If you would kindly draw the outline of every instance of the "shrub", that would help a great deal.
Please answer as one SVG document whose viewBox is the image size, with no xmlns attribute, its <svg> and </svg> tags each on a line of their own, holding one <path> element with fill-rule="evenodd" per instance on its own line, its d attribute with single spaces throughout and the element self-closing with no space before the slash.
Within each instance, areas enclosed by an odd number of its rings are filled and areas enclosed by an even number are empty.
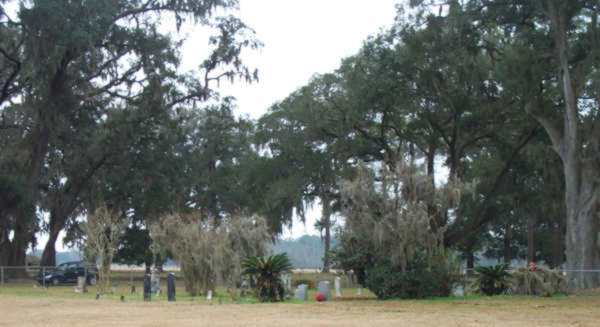
<svg viewBox="0 0 600 327">
<path fill-rule="evenodd" d="M 486 267 L 480 266 L 475 268 L 476 276 L 474 283 L 474 287 L 477 292 L 490 296 L 502 294 L 506 292 L 510 286 L 510 275 L 508 271 L 508 264 L 501 264 L 494 266 Z"/>
<path fill-rule="evenodd" d="M 515 271 L 511 276 L 512 286 L 511 291 L 512 289 L 513 294 L 526 295 L 549 296 L 567 292 L 567 283 L 565 278 L 559 272 L 555 271 L 538 268 L 534 271 L 524 268 Z"/>
<path fill-rule="evenodd" d="M 395 297 L 402 298 L 418 298 L 449 295 L 457 276 L 458 264 L 445 253 L 443 236 L 446 229 L 439 224 L 434 208 L 450 209 L 457 206 L 463 186 L 451 184 L 434 190 L 432 181 L 424 172 L 423 167 L 399 158 L 393 166 L 384 165 L 378 168 L 364 166 L 358 167 L 355 179 L 342 183 L 342 213 L 345 218 L 345 223 L 337 232 L 338 245 L 333 252 L 335 264 L 345 270 L 352 270 L 360 284 L 366 287 L 382 299 Z"/>
<path fill-rule="evenodd" d="M 458 281 L 458 276 L 457 266 L 453 260 L 444 255 L 440 255 L 433 258 L 429 258 L 422 254 L 416 256 L 409 262 L 404 270 L 401 267 L 393 265 L 390 261 L 377 264 L 366 270 L 366 275 L 365 286 L 376 295 L 379 299 L 400 298 L 411 298 L 444 297 L 450 295 L 454 284 Z"/>
<path fill-rule="evenodd" d="M 105 204 L 101 204 L 93 213 L 89 215 L 86 222 L 83 227 L 86 237 L 84 251 L 90 262 L 100 261 L 99 278 L 97 286 L 99 293 L 105 293 L 110 289 L 111 265 L 114 256 L 117 250 L 121 236 L 123 235 L 127 225 L 127 220 L 116 212 L 109 209 Z"/>
<path fill-rule="evenodd" d="M 261 302 L 270 302 L 283 301 L 285 297 L 285 289 L 280 275 L 291 271 L 292 267 L 291 263 L 286 253 L 285 253 L 275 255 L 266 257 L 258 257 L 256 256 L 250 257 L 243 261 L 242 265 L 244 275 L 248 275 L 255 279 L 256 283 L 257 296 Z"/>
</svg>

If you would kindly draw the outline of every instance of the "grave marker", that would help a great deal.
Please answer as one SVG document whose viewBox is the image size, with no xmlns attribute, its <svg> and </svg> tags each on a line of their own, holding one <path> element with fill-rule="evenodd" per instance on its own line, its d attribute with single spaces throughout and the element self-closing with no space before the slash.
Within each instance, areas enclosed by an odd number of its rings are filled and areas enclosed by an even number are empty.
<svg viewBox="0 0 600 327">
<path fill-rule="evenodd" d="M 150 301 L 151 299 L 151 278 L 149 274 L 144 275 L 143 292 L 144 301 Z"/>
<path fill-rule="evenodd" d="M 175 276 L 173 273 L 169 273 L 167 277 L 167 289 L 168 301 L 173 302 L 177 301 L 176 300 L 176 293 Z"/>
</svg>

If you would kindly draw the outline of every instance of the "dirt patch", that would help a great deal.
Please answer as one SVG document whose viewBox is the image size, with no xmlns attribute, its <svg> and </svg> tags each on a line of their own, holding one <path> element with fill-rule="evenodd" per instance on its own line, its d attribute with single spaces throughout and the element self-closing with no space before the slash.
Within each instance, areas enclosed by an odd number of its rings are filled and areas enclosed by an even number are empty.
<svg viewBox="0 0 600 327">
<path fill-rule="evenodd" d="M 212 326 L 401 326 L 430 326 L 434 325 L 459 326 L 597 326 L 600 319 L 600 297 L 576 297 L 557 299 L 527 298 L 512 298 L 457 301 L 361 301 L 295 304 L 263 304 L 227 305 L 180 302 L 175 303 L 157 302 L 150 303 L 132 302 L 123 303 L 110 300 L 81 300 L 19 297 L 0 295 L 0 326 Z"/>
</svg>

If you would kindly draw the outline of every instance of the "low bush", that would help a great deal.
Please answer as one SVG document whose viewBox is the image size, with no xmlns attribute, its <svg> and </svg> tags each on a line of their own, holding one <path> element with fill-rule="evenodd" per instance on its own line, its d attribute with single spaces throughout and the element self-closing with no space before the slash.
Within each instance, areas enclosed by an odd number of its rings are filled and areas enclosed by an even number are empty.
<svg viewBox="0 0 600 327">
<path fill-rule="evenodd" d="M 375 294 L 379 299 L 397 298 L 414 299 L 430 297 L 442 297 L 449 296 L 455 283 L 458 281 L 459 275 L 454 260 L 444 255 L 440 255 L 430 258 L 423 255 L 419 255 L 412 259 L 404 270 L 390 262 L 385 262 L 374 265 L 366 270 L 366 274 L 365 287 Z"/>
<path fill-rule="evenodd" d="M 558 271 L 549 270 L 538 268 L 534 271 L 525 268 L 521 268 L 511 274 L 512 287 L 511 290 L 513 294 L 524 295 L 549 296 L 567 292 L 567 283 L 565 278 Z"/>
</svg>

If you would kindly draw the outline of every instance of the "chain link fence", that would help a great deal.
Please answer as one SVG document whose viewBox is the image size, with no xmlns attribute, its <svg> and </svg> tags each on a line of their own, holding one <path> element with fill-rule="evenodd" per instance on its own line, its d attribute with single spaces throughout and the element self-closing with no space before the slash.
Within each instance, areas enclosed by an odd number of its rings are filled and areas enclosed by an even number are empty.
<svg viewBox="0 0 600 327">
<path fill-rule="evenodd" d="M 48 296 L 64 296 L 74 291 L 72 286 L 77 286 L 77 277 L 85 277 L 92 295 L 96 294 L 95 286 L 98 276 L 98 272 L 95 266 L 75 267 L 64 267 L 64 269 L 56 267 L 32 266 L 9 267 L 0 265 L 0 293 L 9 294 L 18 294 L 42 292 Z M 141 298 L 143 293 L 143 283 L 146 272 L 145 267 L 125 266 L 114 265 L 111 270 L 111 288 L 110 293 L 115 294 L 129 296 L 130 299 Z M 353 289 L 360 288 L 352 274 L 345 274 L 341 271 L 334 271 L 330 273 L 321 273 L 316 270 L 295 270 L 292 275 L 293 286 L 299 283 L 309 284 L 315 287 L 317 282 L 321 280 L 328 280 L 333 281 L 336 276 L 340 276 L 342 288 Z M 461 277 L 453 292 L 455 296 L 463 296 L 469 291 L 469 287 L 476 274 L 474 269 L 464 269 L 460 271 Z M 577 274 L 600 280 L 600 267 L 591 267 L 587 269 L 560 269 L 554 270 L 567 279 L 569 274 Z M 157 273 L 162 284 L 162 288 L 166 288 L 166 277 L 172 271 L 177 277 L 182 278 L 178 267 L 169 267 Z M 527 267 L 512 267 L 510 271 L 517 271 Z M 182 279 L 178 284 L 180 289 L 183 285 Z M 80 268 L 84 270 L 76 270 Z"/>
<path fill-rule="evenodd" d="M 68 267 L 28 266 L 0 266 L 0 287 L 33 285 L 35 287 L 65 286 L 77 284 L 77 277 L 85 277 L 86 281 L 88 285 L 95 285 L 98 279 L 98 269 L 94 266 L 79 266 Z M 117 269 L 111 269 L 111 279 L 114 283 L 134 285 L 135 283 L 142 284 L 145 273 L 145 270 L 136 267 L 132 268 L 121 267 Z M 166 277 L 167 271 L 160 274 Z"/>
</svg>

